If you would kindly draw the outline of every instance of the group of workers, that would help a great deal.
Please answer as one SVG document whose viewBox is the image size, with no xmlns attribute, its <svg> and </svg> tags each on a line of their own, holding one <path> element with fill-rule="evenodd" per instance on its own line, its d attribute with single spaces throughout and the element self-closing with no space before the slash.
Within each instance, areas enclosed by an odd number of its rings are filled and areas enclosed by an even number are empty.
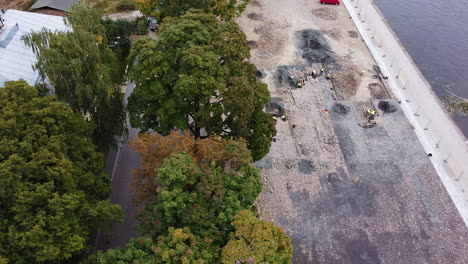
<svg viewBox="0 0 468 264">
<path fill-rule="evenodd" d="M 297 83 L 297 87 L 300 88 L 302 88 L 305 84 L 305 79 L 303 78 Z M 313 69 L 311 75 L 314 79 L 317 77 L 317 70 Z M 324 73 L 325 72 L 325 68 L 322 66 L 321 65 L 320 72 L 321 77 Z M 328 73 L 326 77 L 328 79 L 326 80 L 331 80 L 331 73 Z"/>
</svg>

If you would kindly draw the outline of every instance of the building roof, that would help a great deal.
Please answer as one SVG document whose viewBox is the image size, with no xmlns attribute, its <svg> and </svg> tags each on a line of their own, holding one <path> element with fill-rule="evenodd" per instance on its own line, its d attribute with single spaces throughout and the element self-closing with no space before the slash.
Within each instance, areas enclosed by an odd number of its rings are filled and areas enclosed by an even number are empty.
<svg viewBox="0 0 468 264">
<path fill-rule="evenodd" d="M 31 6 L 31 10 L 42 8 L 51 8 L 67 12 L 68 10 L 73 4 L 78 3 L 81 1 L 79 0 L 38 0 Z"/>
<path fill-rule="evenodd" d="M 36 61 L 36 55 L 32 53 L 32 49 L 28 47 L 23 43 L 22 36 L 28 33 L 40 31 L 44 28 L 54 31 L 65 31 L 69 29 L 64 23 L 64 18 L 59 16 L 54 16 L 15 10 L 7 10 L 5 13 L 0 15 L 4 21 L 5 25 L 0 31 L 0 87 L 3 87 L 6 80 L 18 80 L 22 78 L 32 85 L 35 85 L 39 78 L 39 73 L 33 70 L 32 66 Z"/>
</svg>

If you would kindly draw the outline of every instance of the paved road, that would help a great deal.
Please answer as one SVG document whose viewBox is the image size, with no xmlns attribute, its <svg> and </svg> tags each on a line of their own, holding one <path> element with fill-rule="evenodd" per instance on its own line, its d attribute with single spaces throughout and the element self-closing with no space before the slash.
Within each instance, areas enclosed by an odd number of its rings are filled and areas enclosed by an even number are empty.
<svg viewBox="0 0 468 264">
<path fill-rule="evenodd" d="M 100 232 L 97 234 L 95 250 L 107 251 L 109 249 L 120 247 L 124 247 L 130 238 L 138 235 L 136 228 L 137 222 L 136 217 L 138 209 L 132 202 L 131 196 L 133 196 L 131 171 L 140 165 L 139 155 L 126 143 L 120 146 L 120 150 L 109 153 L 106 163 L 106 170 L 113 176 L 112 183 L 112 190 L 111 201 L 112 203 L 121 205 L 125 216 L 125 221 L 120 224 L 113 224 L 108 232 Z M 134 128 L 128 123 L 127 126 L 129 133 L 128 142 L 134 139 L 138 136 L 139 130 Z M 127 87 L 125 94 L 125 104 L 133 91 L 135 85 L 131 83 Z M 157 39 L 156 33 L 149 31 L 149 38 Z"/>
<path fill-rule="evenodd" d="M 138 209 L 133 204 L 131 200 L 133 192 L 131 186 L 132 180 L 131 171 L 139 166 L 139 157 L 127 143 L 121 145 L 119 153 L 115 152 L 109 154 L 106 166 L 106 168 L 112 175 L 112 171 L 114 171 L 112 184 L 112 189 L 111 202 L 117 204 L 121 204 L 125 217 L 125 222 L 118 224 L 113 224 L 110 229 L 109 233 L 100 232 L 97 237 L 96 246 L 96 250 L 105 250 L 118 247 L 124 247 L 131 237 L 137 236 L 138 234 L 135 229 L 137 222 L 135 218 Z M 129 123 L 127 126 L 129 131 L 129 141 L 137 137 L 139 130 L 131 127 Z M 125 101 L 132 92 L 133 92 L 134 84 L 129 84 L 125 96 Z M 114 169 L 113 167 L 113 163 L 117 159 Z"/>
</svg>

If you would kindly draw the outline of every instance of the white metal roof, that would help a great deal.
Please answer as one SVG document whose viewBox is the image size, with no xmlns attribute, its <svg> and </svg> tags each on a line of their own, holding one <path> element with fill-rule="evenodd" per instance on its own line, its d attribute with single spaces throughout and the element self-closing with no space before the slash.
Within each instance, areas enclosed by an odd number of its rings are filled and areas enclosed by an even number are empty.
<svg viewBox="0 0 468 264">
<path fill-rule="evenodd" d="M 22 36 L 27 33 L 40 31 L 44 28 L 54 31 L 66 31 L 67 27 L 64 23 L 63 17 L 35 13 L 15 10 L 7 10 L 4 14 L 0 13 L 0 16 L 4 19 L 5 27 L 0 32 L 0 40 L 5 38 L 9 34 L 12 27 L 17 27 L 18 31 L 13 35 L 11 39 L 5 47 L 0 46 L 0 87 L 3 87 L 4 80 L 18 80 L 22 78 L 32 85 L 35 85 L 39 78 L 39 74 L 33 70 L 32 66 L 36 61 L 36 54 L 35 56 L 30 48 L 26 47 L 22 40 Z"/>
</svg>

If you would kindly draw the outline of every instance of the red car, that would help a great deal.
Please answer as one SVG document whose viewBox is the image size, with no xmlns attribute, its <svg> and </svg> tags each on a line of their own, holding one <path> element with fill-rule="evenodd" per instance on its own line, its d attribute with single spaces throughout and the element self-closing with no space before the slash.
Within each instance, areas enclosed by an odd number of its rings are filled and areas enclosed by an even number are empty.
<svg viewBox="0 0 468 264">
<path fill-rule="evenodd" d="M 320 0 L 320 3 L 323 4 L 331 4 L 338 5 L 340 4 L 340 0 Z"/>
</svg>

